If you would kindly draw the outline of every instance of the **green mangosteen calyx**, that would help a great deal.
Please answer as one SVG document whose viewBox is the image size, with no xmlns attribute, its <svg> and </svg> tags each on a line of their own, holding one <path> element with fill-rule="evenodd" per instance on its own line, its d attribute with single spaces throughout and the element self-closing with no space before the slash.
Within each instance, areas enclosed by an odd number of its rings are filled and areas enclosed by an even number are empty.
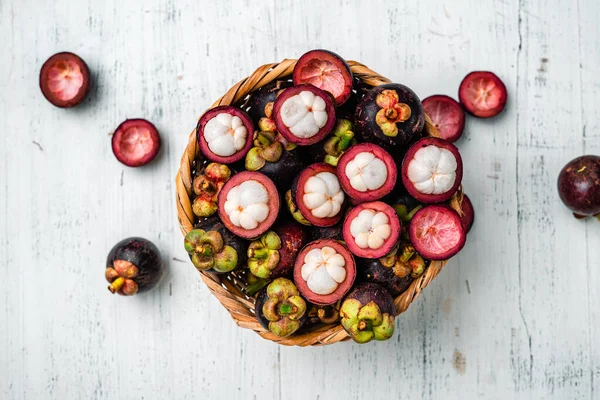
<svg viewBox="0 0 600 400">
<path fill-rule="evenodd" d="M 407 121 L 411 115 L 411 109 L 409 105 L 400 102 L 398 94 L 395 90 L 387 89 L 377 95 L 376 100 L 377 105 L 382 108 L 376 113 L 376 122 L 385 136 L 394 137 L 398 135 L 398 129 L 395 123 Z"/>
<path fill-rule="evenodd" d="M 190 254 L 191 260 L 195 267 L 200 271 L 214 270 L 216 272 L 228 272 L 232 270 L 237 266 L 238 260 L 238 255 L 236 250 L 232 247 L 224 244 L 222 235 L 216 231 L 205 231 L 201 229 L 194 229 L 187 234 L 184 241 L 185 250 Z"/>
<path fill-rule="evenodd" d="M 339 312 L 341 304 L 341 300 L 331 305 L 315 305 L 308 311 L 308 316 L 313 323 L 320 322 L 326 324 L 333 324 L 338 322 L 340 318 L 340 314 Z"/>
<path fill-rule="evenodd" d="M 263 235 L 257 240 L 252 242 L 249 246 L 247 254 L 248 256 L 248 266 L 252 274 L 260 278 L 267 279 L 269 278 L 273 269 L 276 268 L 280 260 L 279 250 L 281 249 L 281 241 L 278 235 L 274 231 L 269 231 Z"/>
<path fill-rule="evenodd" d="M 294 219 L 301 224 L 308 226 L 313 226 L 304 216 L 298 208 L 293 198 L 291 189 L 285 193 L 285 199 L 289 210 Z"/>
<path fill-rule="evenodd" d="M 302 318 L 306 312 L 307 306 L 293 282 L 284 278 L 278 278 L 268 285 L 266 290 L 267 298 L 262 308 L 262 312 L 265 318 L 269 321 L 268 326 L 269 331 L 281 337 L 288 336 L 297 330 L 302 324 Z"/>
<path fill-rule="evenodd" d="M 325 162 L 333 166 L 337 166 L 338 161 L 340 157 L 351 145 L 355 143 L 354 136 L 354 128 L 352 122 L 346 119 L 338 119 L 330 137 L 323 144 L 326 154 L 324 161 Z"/>
<path fill-rule="evenodd" d="M 422 208 L 422 205 L 419 205 L 409 210 L 409 209 L 406 205 L 402 204 L 395 204 L 391 207 L 393 207 L 396 212 L 396 213 L 403 223 L 404 222 L 410 222 L 415 213 Z"/>
<path fill-rule="evenodd" d="M 227 165 L 213 162 L 207 165 L 201 173 L 194 178 L 193 185 L 194 192 L 198 196 L 193 200 L 192 209 L 195 215 L 199 217 L 208 217 L 216 213 L 218 209 L 218 195 L 222 187 L 231 178 L 231 171 Z"/>
<path fill-rule="evenodd" d="M 281 157 L 284 151 L 281 142 L 277 141 L 277 132 L 273 131 L 256 131 L 254 135 L 254 147 L 247 153 L 245 161 L 245 166 L 247 170 L 254 171 L 260 170 L 264 166 L 266 162 L 277 162 Z"/>
<path fill-rule="evenodd" d="M 392 268 L 395 275 L 399 278 L 404 278 L 410 274 L 412 278 L 418 278 L 423 274 L 427 265 L 425 261 L 416 251 L 412 245 L 408 244 L 401 247 L 398 246 L 387 255 L 379 259 L 380 264 L 387 268 Z"/>
<path fill-rule="evenodd" d="M 113 262 L 111 267 L 106 267 L 105 274 L 106 280 L 111 284 L 107 287 L 111 293 L 117 293 L 128 296 L 135 295 L 138 291 L 138 285 L 134 279 L 139 275 L 139 271 L 138 267 L 128 261 L 118 259 Z"/>
<path fill-rule="evenodd" d="M 343 303 L 340 312 L 342 324 L 353 340 L 359 343 L 366 343 L 373 339 L 378 340 L 387 340 L 394 334 L 394 316 L 387 313 L 383 313 L 378 305 L 372 301 L 364 305 L 358 299 L 348 298 Z"/>
</svg>

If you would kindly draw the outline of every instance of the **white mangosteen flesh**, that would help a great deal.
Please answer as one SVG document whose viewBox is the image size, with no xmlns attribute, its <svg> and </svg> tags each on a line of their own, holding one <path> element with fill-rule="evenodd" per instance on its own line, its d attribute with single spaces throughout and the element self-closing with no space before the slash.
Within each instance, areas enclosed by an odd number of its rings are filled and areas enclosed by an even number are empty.
<svg viewBox="0 0 600 400">
<path fill-rule="evenodd" d="M 332 293 L 337 289 L 338 285 L 344 281 L 346 277 L 345 260 L 343 256 L 338 253 L 332 247 L 324 246 L 326 247 L 312 249 L 306 255 L 301 270 L 301 276 L 306 282 L 309 289 L 314 293 L 321 295 L 327 295 Z"/>
<path fill-rule="evenodd" d="M 457 161 L 453 153 L 449 150 L 432 145 L 429 145 L 416 151 L 413 158 L 409 163 L 408 170 L 408 177 L 413 184 L 416 190 L 424 194 L 442 194 L 451 190 L 455 182 L 457 166 Z"/>
<path fill-rule="evenodd" d="M 337 176 L 330 172 L 320 172 L 307 179 L 304 186 L 303 202 L 310 211 L 313 216 L 319 218 L 330 218 L 334 217 L 340 212 L 344 199 L 344 193 L 341 188 Z"/>
<path fill-rule="evenodd" d="M 270 211 L 268 204 L 269 198 L 267 190 L 261 183 L 255 180 L 248 180 L 230 189 L 224 205 L 224 209 L 232 224 L 247 230 L 255 229 L 258 225 L 267 219 Z"/>
<path fill-rule="evenodd" d="M 208 121 L 204 127 L 203 134 L 209 148 L 212 153 L 222 157 L 227 157 L 234 154 L 245 146 L 248 133 L 243 121 L 237 116 L 232 115 L 228 113 L 221 113 Z"/>
<path fill-rule="evenodd" d="M 345 169 L 345 173 L 349 180 L 352 187 L 359 192 L 365 192 L 369 190 L 376 190 L 382 187 L 387 180 L 388 172 L 387 168 L 384 162 L 372 153 L 368 152 L 360 152 L 352 160 L 348 162 Z"/>
<path fill-rule="evenodd" d="M 363 209 L 352 221 L 350 227 L 350 232 L 354 239 L 357 246 L 363 249 L 369 248 L 372 249 L 378 249 L 384 244 L 385 240 L 389 238 L 391 234 L 391 228 L 388 216 L 384 213 L 369 209 Z"/>
<path fill-rule="evenodd" d="M 296 137 L 304 139 L 310 138 L 314 136 L 326 125 L 328 118 L 326 110 L 326 104 L 324 100 L 310 91 L 302 91 L 283 102 L 280 111 L 281 120 Z"/>
</svg>

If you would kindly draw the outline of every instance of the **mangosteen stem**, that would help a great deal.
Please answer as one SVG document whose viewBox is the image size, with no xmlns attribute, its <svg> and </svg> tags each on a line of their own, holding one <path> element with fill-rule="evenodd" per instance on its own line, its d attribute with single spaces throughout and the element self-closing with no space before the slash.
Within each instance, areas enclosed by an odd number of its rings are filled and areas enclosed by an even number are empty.
<svg viewBox="0 0 600 400">
<path fill-rule="evenodd" d="M 251 284 L 246 287 L 246 293 L 248 296 L 252 296 L 258 292 L 269 283 L 269 280 L 260 278 L 257 278 L 259 279 L 255 282 Z"/>
<path fill-rule="evenodd" d="M 389 108 L 385 110 L 385 114 L 386 118 L 391 119 L 395 119 L 399 116 L 398 115 L 397 111 L 393 108 Z"/>
<path fill-rule="evenodd" d="M 418 211 L 424 206 L 420 205 L 411 210 L 410 213 L 408 213 L 407 217 L 406 217 L 408 221 L 412 220 L 413 217 L 416 213 Z"/>
<path fill-rule="evenodd" d="M 278 311 L 279 314 L 283 316 L 293 313 L 297 312 L 297 307 L 289 304 L 283 303 L 282 302 L 279 306 Z"/>
<path fill-rule="evenodd" d="M 120 277 L 116 279 L 108 286 L 108 290 L 112 293 L 118 292 L 123 286 L 125 283 L 125 278 L 121 277 Z"/>
<path fill-rule="evenodd" d="M 372 323 L 371 321 L 362 319 L 362 320 L 359 321 L 358 326 L 358 330 L 361 331 L 368 331 L 372 330 Z"/>
</svg>

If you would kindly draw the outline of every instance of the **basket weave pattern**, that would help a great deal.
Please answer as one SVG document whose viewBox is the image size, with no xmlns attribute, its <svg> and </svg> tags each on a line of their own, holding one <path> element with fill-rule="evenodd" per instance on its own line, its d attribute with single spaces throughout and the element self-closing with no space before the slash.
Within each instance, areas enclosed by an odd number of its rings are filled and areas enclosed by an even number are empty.
<svg viewBox="0 0 600 400">
<path fill-rule="evenodd" d="M 254 314 L 254 299 L 244 295 L 242 291 L 246 286 L 246 281 L 234 272 L 222 275 L 204 272 L 199 272 L 202 280 L 230 314 L 237 325 L 243 328 L 251 329 L 264 338 L 283 345 L 312 346 L 326 345 L 350 339 L 340 324 L 330 325 L 319 324 L 303 330 L 287 338 L 281 338 L 264 329 L 257 320 Z M 195 217 L 192 211 L 193 182 L 193 163 L 200 153 L 195 130 L 190 134 L 188 144 L 182 157 L 179 170 L 176 176 L 176 199 L 179 224 L 183 235 L 193 229 Z M 211 108 L 222 105 L 241 105 L 249 94 L 277 79 L 290 78 L 297 60 L 286 59 L 279 63 L 266 64 L 258 68 L 253 74 L 237 83 L 212 105 Z M 412 302 L 416 300 L 422 291 L 439 273 L 447 261 L 433 261 L 421 277 L 415 279 L 407 290 L 395 299 L 395 303 L 397 314 L 404 312 Z M 376 73 L 364 65 L 354 61 L 348 61 L 354 75 L 363 84 L 371 87 L 392 82 L 390 80 Z M 438 136 L 437 131 L 427 116 L 425 129 L 430 136 Z M 459 210 L 460 198 L 455 198 L 451 205 Z"/>
</svg>

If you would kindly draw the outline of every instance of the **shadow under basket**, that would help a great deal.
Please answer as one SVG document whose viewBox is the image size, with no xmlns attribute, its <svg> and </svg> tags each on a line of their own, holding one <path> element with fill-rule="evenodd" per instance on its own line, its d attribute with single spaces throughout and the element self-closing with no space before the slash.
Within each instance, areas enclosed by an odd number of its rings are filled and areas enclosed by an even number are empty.
<svg viewBox="0 0 600 400">
<path fill-rule="evenodd" d="M 303 329 L 288 337 L 281 338 L 264 329 L 257 320 L 254 313 L 254 298 L 248 296 L 243 293 L 247 283 L 243 274 L 238 269 L 226 274 L 216 274 L 208 272 L 200 272 L 200 276 L 209 289 L 229 313 L 238 326 L 254 331 L 263 338 L 282 345 L 311 346 L 327 345 L 351 339 L 340 324 L 315 324 Z M 176 201 L 179 225 L 184 236 L 192 229 L 197 219 L 192 210 L 193 190 L 192 186 L 194 164 L 200 153 L 195 130 L 190 134 L 188 144 L 182 157 L 179 170 L 176 176 Z M 258 68 L 253 74 L 237 83 L 213 104 L 211 108 L 223 105 L 232 105 L 243 106 L 251 93 L 275 80 L 290 78 L 297 60 L 286 59 L 279 63 L 266 64 Z M 397 315 L 406 311 L 410 304 L 418 298 L 421 292 L 441 271 L 447 261 L 432 261 L 422 276 L 413 281 L 407 290 L 394 299 Z M 390 80 L 376 73 L 364 65 L 354 61 L 347 61 L 354 75 L 364 87 L 372 87 L 392 82 Z M 426 116 L 425 130 L 429 136 L 439 136 L 430 119 Z M 460 213 L 460 204 L 462 200 L 462 193 L 460 189 L 450 205 Z"/>
</svg>

